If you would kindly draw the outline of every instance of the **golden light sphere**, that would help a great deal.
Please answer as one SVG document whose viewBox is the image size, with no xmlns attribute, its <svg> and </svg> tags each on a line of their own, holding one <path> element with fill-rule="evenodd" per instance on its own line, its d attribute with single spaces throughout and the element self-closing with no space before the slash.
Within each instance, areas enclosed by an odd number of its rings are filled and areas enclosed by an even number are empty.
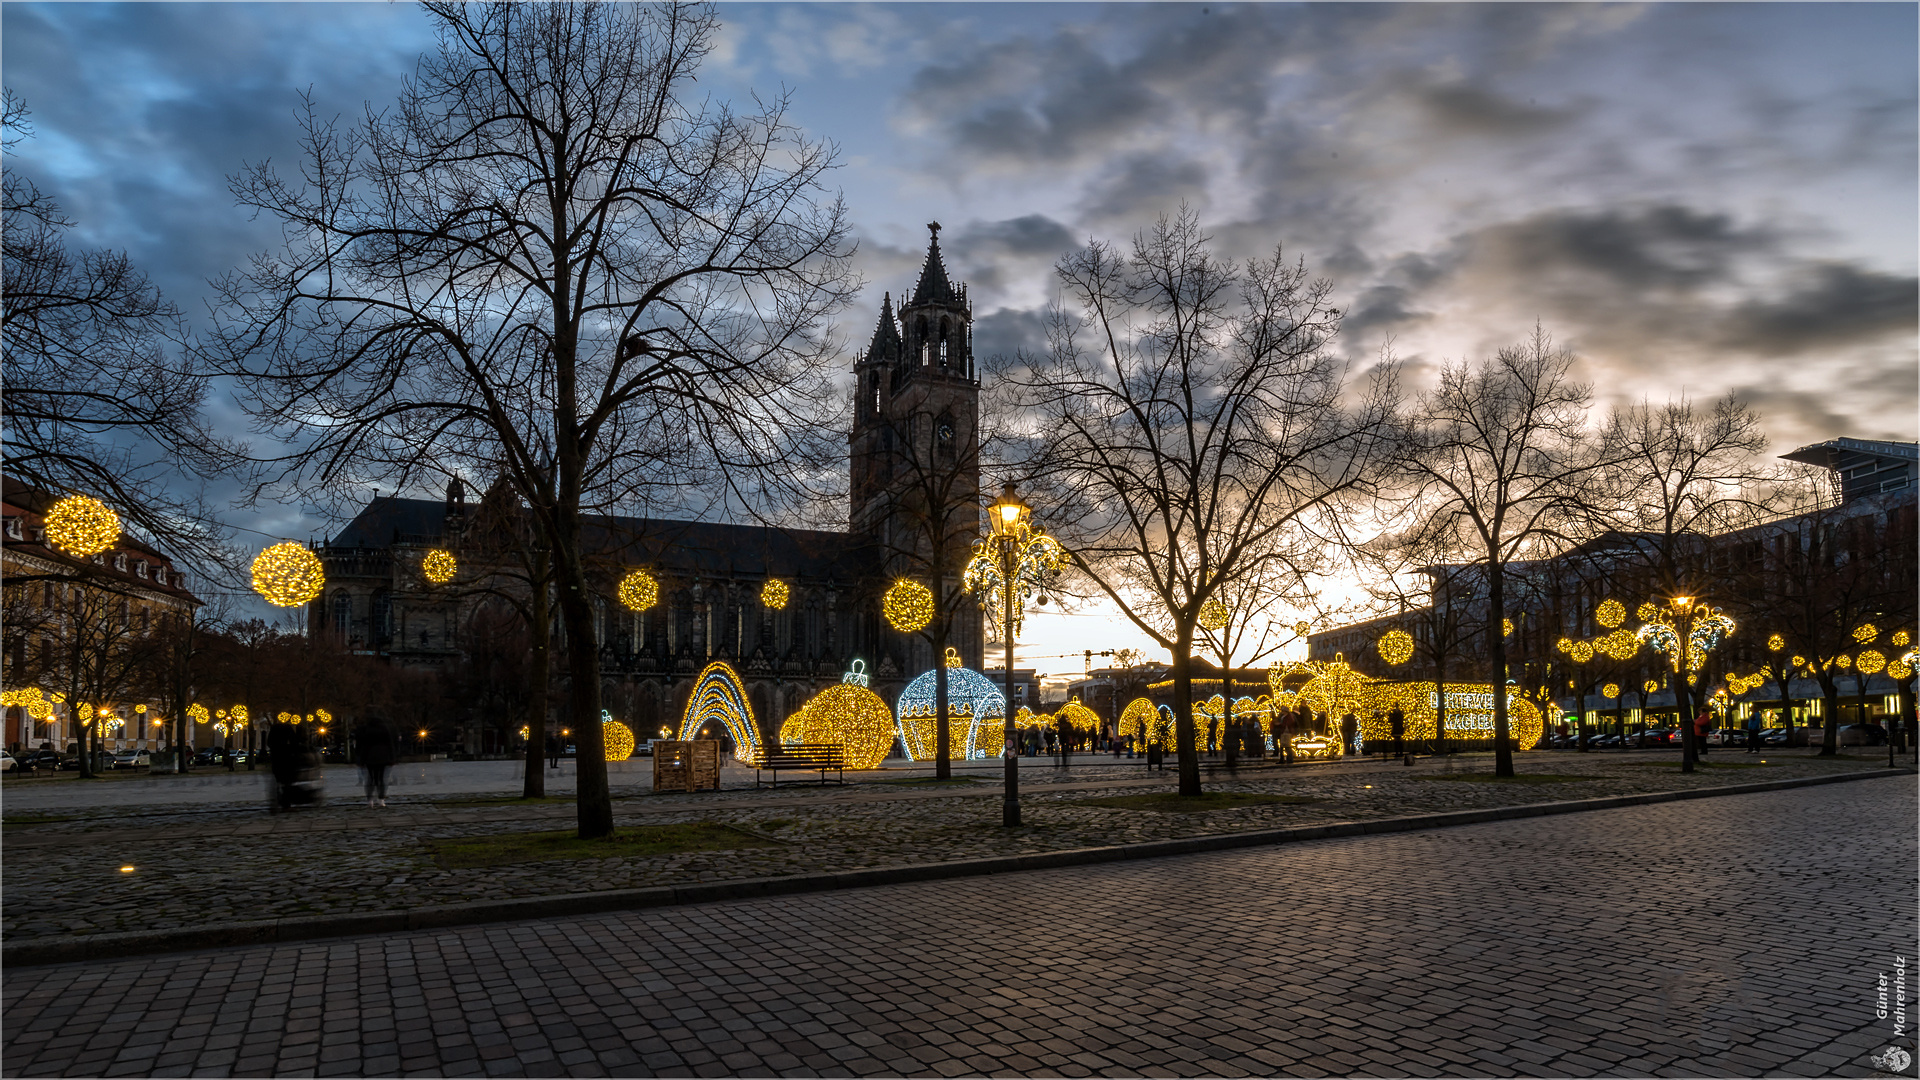
<svg viewBox="0 0 1920 1080">
<path fill-rule="evenodd" d="M 883 614 L 887 622 L 898 632 L 918 632 L 931 622 L 935 607 L 934 595 L 926 586 L 910 579 L 898 579 L 883 597 Z"/>
<path fill-rule="evenodd" d="M 277 606 L 292 607 L 304 605 L 319 596 L 325 585 L 324 569 L 320 559 L 311 551 L 297 542 L 287 541 L 268 547 L 257 556 L 252 565 L 252 587 L 268 602 Z"/>
<path fill-rule="evenodd" d="M 1201 607 L 1197 617 L 1197 624 L 1204 629 L 1212 631 L 1221 629 L 1227 625 L 1232 615 L 1227 605 L 1217 600 L 1207 600 Z"/>
<path fill-rule="evenodd" d="M 643 612 L 654 606 L 658 600 L 659 591 L 657 581 L 646 570 L 636 569 L 627 574 L 618 585 L 617 596 L 620 602 L 631 611 Z"/>
<path fill-rule="evenodd" d="M 1852 668 L 1852 658 L 1843 654 L 1834 658 L 1834 665 L 1844 670 Z"/>
<path fill-rule="evenodd" d="M 112 547 L 121 536 L 121 523 L 116 513 L 100 501 L 88 496 L 74 495 L 58 500 L 44 518 L 47 539 L 56 547 L 75 557 L 86 558 L 102 553 Z"/>
<path fill-rule="evenodd" d="M 605 760 L 609 762 L 622 761 L 630 757 L 635 749 L 635 738 L 630 728 L 616 720 L 603 720 L 602 733 Z"/>
<path fill-rule="evenodd" d="M 1568 653 L 1575 662 L 1583 664 L 1589 662 L 1595 653 L 1592 645 L 1583 641 L 1576 641 L 1572 645 Z"/>
<path fill-rule="evenodd" d="M 1871 623 L 1865 623 L 1854 629 L 1852 636 L 1855 641 L 1862 644 L 1870 643 L 1878 637 L 1879 632 L 1878 627 Z"/>
<path fill-rule="evenodd" d="M 1790 658 L 1790 663 L 1793 667 L 1800 668 L 1804 667 L 1808 664 L 1804 656 L 1799 655 L 1795 655 Z"/>
<path fill-rule="evenodd" d="M 1650 694 L 1655 693 L 1659 690 L 1659 684 L 1656 680 L 1648 679 L 1643 684 L 1643 691 Z"/>
<path fill-rule="evenodd" d="M 205 724 L 210 720 L 210 714 L 206 707 L 201 704 L 195 703 L 188 706 L 186 712 L 189 719 L 194 723 Z"/>
<path fill-rule="evenodd" d="M 1892 645 L 1896 647 L 1904 647 L 1911 643 L 1913 637 L 1908 630 L 1902 629 L 1895 632 L 1890 640 Z"/>
<path fill-rule="evenodd" d="M 1620 696 L 1621 688 L 1617 683 L 1610 682 L 1601 687 L 1602 693 L 1605 697 L 1616 699 Z"/>
<path fill-rule="evenodd" d="M 1776 633 L 1769 636 L 1766 644 L 1769 651 L 1778 652 L 1784 649 L 1785 645 L 1785 641 L 1782 635 Z"/>
<path fill-rule="evenodd" d="M 1886 666 L 1886 672 L 1891 679 L 1903 681 L 1910 677 L 1913 673 L 1913 667 L 1905 661 L 1896 659 L 1889 662 Z"/>
<path fill-rule="evenodd" d="M 1084 732 L 1098 733 L 1104 725 L 1098 714 L 1081 703 L 1076 695 L 1054 715 L 1056 720 L 1064 719 L 1071 728 Z"/>
<path fill-rule="evenodd" d="M 1878 651 L 1869 649 L 1861 652 L 1855 661 L 1855 666 L 1861 674 L 1871 675 L 1877 673 L 1887 666 L 1886 657 Z"/>
<path fill-rule="evenodd" d="M 828 687 L 809 700 L 781 725 L 780 740 L 784 743 L 838 744 L 843 747 L 847 768 L 870 769 L 879 765 L 894 744 L 895 724 L 892 712 L 881 698 L 868 688 L 852 683 L 843 682 Z"/>
<path fill-rule="evenodd" d="M 789 601 L 790 593 L 788 585 L 782 580 L 775 578 L 770 578 L 764 583 L 760 594 L 760 598 L 764 606 L 772 610 L 783 610 Z"/>
<path fill-rule="evenodd" d="M 1510 619 L 1503 618 L 1502 623 L 1502 636 L 1507 637 L 1513 634 L 1515 627 L 1514 622 Z"/>
<path fill-rule="evenodd" d="M 1642 623 L 1655 622 L 1660 614 L 1660 609 L 1651 602 L 1643 602 L 1636 611 L 1636 616 Z"/>
<path fill-rule="evenodd" d="M 1296 635 L 1300 637 L 1305 637 L 1309 635 L 1311 627 L 1310 623 L 1305 621 L 1301 621 L 1294 624 L 1293 629 Z"/>
<path fill-rule="evenodd" d="M 1400 629 L 1393 629 L 1384 634 L 1377 642 L 1377 648 L 1383 660 L 1390 665 L 1397 666 L 1405 663 L 1412 658 L 1415 648 L 1415 642 L 1411 635 Z"/>
<path fill-rule="evenodd" d="M 1617 628 L 1625 621 L 1626 611 L 1623 604 L 1614 599 L 1606 599 L 1596 608 L 1595 615 L 1596 620 L 1600 626 L 1609 629 Z"/>
<path fill-rule="evenodd" d="M 454 578 L 457 568 L 457 562 L 455 557 L 450 551 L 435 549 L 427 553 L 422 562 L 422 575 L 430 583 L 437 585 L 445 584 Z"/>
</svg>

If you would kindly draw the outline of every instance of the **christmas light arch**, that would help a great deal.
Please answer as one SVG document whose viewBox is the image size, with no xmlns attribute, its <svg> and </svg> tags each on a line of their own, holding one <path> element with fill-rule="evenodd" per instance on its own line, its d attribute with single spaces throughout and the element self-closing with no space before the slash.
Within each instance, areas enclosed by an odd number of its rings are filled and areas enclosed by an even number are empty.
<svg viewBox="0 0 1920 1080">
<path fill-rule="evenodd" d="M 734 669 L 724 662 L 713 662 L 703 669 L 690 696 L 679 730 L 678 739 L 693 740 L 711 721 L 720 720 L 733 741 L 735 757 L 744 761 L 758 755 L 760 740 L 742 680 Z"/>
</svg>

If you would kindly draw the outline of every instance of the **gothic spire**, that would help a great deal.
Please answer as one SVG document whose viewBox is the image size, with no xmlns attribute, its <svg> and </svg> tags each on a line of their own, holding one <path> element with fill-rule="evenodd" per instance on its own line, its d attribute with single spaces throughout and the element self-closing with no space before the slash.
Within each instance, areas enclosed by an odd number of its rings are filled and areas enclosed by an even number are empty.
<svg viewBox="0 0 1920 1080">
<path fill-rule="evenodd" d="M 869 362 L 897 360 L 902 347 L 902 340 L 891 304 L 890 292 L 883 295 L 883 305 L 874 334 L 865 358 Z"/>
<path fill-rule="evenodd" d="M 952 304 L 956 302 L 956 296 L 950 284 L 938 245 L 938 232 L 942 226 L 936 221 L 928 224 L 931 236 L 928 254 L 909 306 L 917 306 L 927 303 L 937 303 Z"/>
</svg>

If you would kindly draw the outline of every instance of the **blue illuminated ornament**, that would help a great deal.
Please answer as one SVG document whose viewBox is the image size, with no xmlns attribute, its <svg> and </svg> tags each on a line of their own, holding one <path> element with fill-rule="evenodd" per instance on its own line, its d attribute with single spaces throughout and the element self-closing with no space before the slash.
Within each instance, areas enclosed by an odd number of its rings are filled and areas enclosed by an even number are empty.
<svg viewBox="0 0 1920 1080">
<path fill-rule="evenodd" d="M 983 758 L 1000 750 L 1003 740 L 1002 728 L 1005 714 L 1005 698 L 999 686 L 976 671 L 963 667 L 947 667 L 949 750 L 953 757 Z M 898 699 L 899 730 L 910 759 L 919 761 L 932 760 L 936 753 L 935 710 L 936 672 L 930 670 L 911 681 Z"/>
</svg>

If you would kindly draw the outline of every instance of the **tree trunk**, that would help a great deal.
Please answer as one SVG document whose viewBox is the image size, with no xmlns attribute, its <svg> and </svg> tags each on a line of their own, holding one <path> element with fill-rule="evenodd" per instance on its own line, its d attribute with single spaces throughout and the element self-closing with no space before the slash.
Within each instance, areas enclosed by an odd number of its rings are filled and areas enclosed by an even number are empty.
<svg viewBox="0 0 1920 1080">
<path fill-rule="evenodd" d="M 1437 756 L 1444 756 L 1448 753 L 1447 748 L 1445 730 L 1446 706 L 1444 664 L 1440 657 L 1435 657 L 1435 664 L 1435 752 Z"/>
<path fill-rule="evenodd" d="M 1490 560 L 1488 633 L 1492 639 L 1491 651 L 1494 728 L 1495 776 L 1510 777 L 1515 776 L 1512 747 L 1509 731 L 1506 685 L 1506 649 L 1504 629 L 1504 571 L 1498 563 Z"/>
<path fill-rule="evenodd" d="M 1829 674 L 1823 671 L 1818 679 L 1823 693 L 1823 731 L 1822 746 L 1817 756 L 1827 757 L 1838 756 L 1838 703 L 1839 699 L 1837 681 Z"/>
<path fill-rule="evenodd" d="M 527 732 L 523 789 L 523 798 L 533 799 L 545 797 L 546 741 L 550 736 L 549 699 L 551 672 L 551 613 L 548 583 L 550 564 L 544 557 L 536 556 L 533 576 L 535 584 L 530 600 L 531 608 L 529 634 L 531 648 Z"/>
<path fill-rule="evenodd" d="M 949 722 L 948 676 L 945 656 L 948 626 L 952 612 L 943 612 L 936 620 L 937 629 L 932 642 L 935 655 L 935 779 L 948 780 L 952 775 L 950 759 L 951 745 Z M 977 729 L 979 717 L 975 714 L 973 726 Z"/>
<path fill-rule="evenodd" d="M 1191 667 L 1190 662 L 1191 632 L 1183 629 L 1177 637 L 1173 653 L 1174 701 L 1174 723 L 1178 762 L 1179 794 L 1183 796 L 1198 796 L 1202 794 L 1195 726 L 1192 711 Z"/>
<path fill-rule="evenodd" d="M 1681 767 L 1683 773 L 1695 772 L 1698 755 L 1694 721 L 1695 708 L 1692 692 L 1692 685 L 1688 680 L 1688 670 L 1675 673 L 1673 681 L 1676 703 L 1682 703 L 1680 722 L 1683 753 Z M 1681 668 L 1691 668 L 1686 656 L 1682 654 Z"/>
</svg>

